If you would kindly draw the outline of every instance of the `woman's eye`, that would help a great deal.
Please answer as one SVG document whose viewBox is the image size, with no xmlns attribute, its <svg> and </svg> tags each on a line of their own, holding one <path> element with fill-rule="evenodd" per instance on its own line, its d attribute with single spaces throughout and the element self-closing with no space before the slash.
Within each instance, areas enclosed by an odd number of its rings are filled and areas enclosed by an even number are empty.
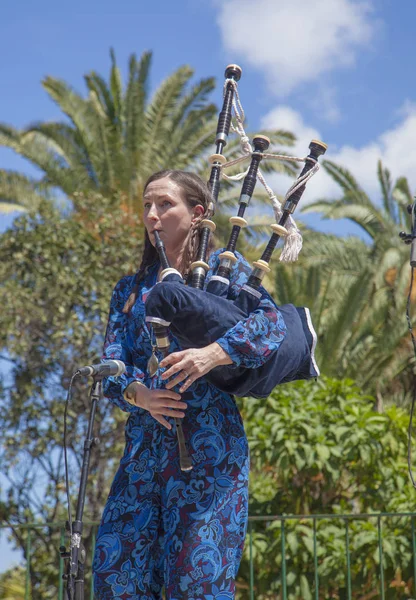
<svg viewBox="0 0 416 600">
<path fill-rule="evenodd" d="M 166 200 L 166 201 L 163 202 L 163 206 L 166 207 L 168 207 L 172 205 L 171 202 Z"/>
</svg>

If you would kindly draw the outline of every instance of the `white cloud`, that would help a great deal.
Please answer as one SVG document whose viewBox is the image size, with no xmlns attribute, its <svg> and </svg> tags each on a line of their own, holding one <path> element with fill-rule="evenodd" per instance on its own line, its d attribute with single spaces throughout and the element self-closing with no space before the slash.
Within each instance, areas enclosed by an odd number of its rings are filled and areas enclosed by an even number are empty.
<svg viewBox="0 0 416 600">
<path fill-rule="evenodd" d="M 406 102 L 399 113 L 401 117 L 395 126 L 384 132 L 375 140 L 361 147 L 343 146 L 339 148 L 329 146 L 325 158 L 347 168 L 353 175 L 359 184 L 376 203 L 380 198 L 380 188 L 377 177 L 377 163 L 380 158 L 384 167 L 389 170 L 393 181 L 401 176 L 407 177 L 412 190 L 416 190 L 416 105 Z M 282 105 L 277 107 L 262 118 L 262 127 L 281 129 L 286 129 L 293 132 L 297 138 L 297 143 L 290 153 L 301 157 L 306 156 L 309 143 L 313 138 L 321 139 L 319 131 L 307 125 L 300 114 L 287 106 Z M 302 203 L 308 203 L 323 197 L 340 197 L 341 191 L 338 186 L 322 168 L 312 179 L 309 183 Z M 290 182 L 289 178 L 282 176 L 274 176 L 271 182 L 279 194 L 284 194 Z"/>
<path fill-rule="evenodd" d="M 295 148 L 295 152 L 299 152 L 300 149 L 307 139 L 309 144 L 311 139 L 319 136 L 319 132 L 315 129 L 305 124 L 301 115 L 289 106 L 280 105 L 265 115 L 261 121 L 261 127 L 269 129 L 282 129 L 287 130 L 295 134 L 297 138 L 297 142 Z"/>
<path fill-rule="evenodd" d="M 218 22 L 222 33 L 224 46 L 235 56 L 235 60 L 243 60 L 259 69 L 265 74 L 275 95 L 282 97 L 288 94 L 299 85 L 306 82 L 319 81 L 321 75 L 334 69 L 354 65 L 361 49 L 370 46 L 379 22 L 373 16 L 372 0 L 361 2 L 354 0 L 298 0 L 294 2 L 284 2 L 277 0 L 223 0 L 218 6 L 219 13 Z"/>
<path fill-rule="evenodd" d="M 360 148 L 346 146 L 339 149 L 331 159 L 349 168 L 357 180 L 371 197 L 376 201 L 380 196 L 380 189 L 376 174 L 377 162 L 381 158 L 384 167 L 390 171 L 393 181 L 402 175 L 408 178 L 411 189 L 416 189 L 416 172 L 415 168 L 416 162 L 416 105 L 405 103 L 405 108 L 401 110 L 402 118 L 395 126 L 379 135 L 376 140 Z"/>
<path fill-rule="evenodd" d="M 265 115 L 261 121 L 261 127 L 269 129 L 283 129 L 294 133 L 297 139 L 295 146 L 290 148 L 290 154 L 299 157 L 305 157 L 308 153 L 309 142 L 313 139 L 321 139 L 319 131 L 312 127 L 305 124 L 301 115 L 293 109 L 288 106 L 280 105 Z M 321 169 L 309 182 L 304 198 L 302 198 L 302 204 L 313 201 L 320 197 L 327 197 L 338 193 L 338 187 L 328 175 Z M 278 194 L 283 196 L 287 190 L 291 182 L 287 176 L 281 175 L 268 176 L 268 178 L 273 188 Z"/>
</svg>

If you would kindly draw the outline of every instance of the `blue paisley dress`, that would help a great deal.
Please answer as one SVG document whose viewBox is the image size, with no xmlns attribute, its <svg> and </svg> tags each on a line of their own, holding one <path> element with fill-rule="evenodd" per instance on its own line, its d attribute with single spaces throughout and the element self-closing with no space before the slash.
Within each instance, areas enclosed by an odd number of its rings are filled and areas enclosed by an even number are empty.
<svg viewBox="0 0 416 600">
<path fill-rule="evenodd" d="M 104 380 L 105 397 L 129 414 L 125 432 L 126 445 L 103 514 L 97 537 L 94 565 L 95 598 L 101 600 L 161 600 L 163 587 L 167 600 L 233 600 L 235 592 L 235 581 L 242 554 L 248 518 L 248 495 L 249 451 L 242 420 L 233 396 L 220 391 L 201 377 L 181 397 L 188 406 L 182 424 L 194 467 L 189 473 L 180 470 L 174 420 L 169 418 L 173 429 L 168 430 L 160 424 L 145 410 L 131 405 L 124 400 L 123 392 L 130 383 L 136 380 L 151 388 L 160 387 L 160 373 L 150 378 L 146 370 L 152 350 L 150 333 L 145 322 L 144 300 L 156 281 L 159 265 L 152 266 L 140 284 L 137 301 L 128 315 L 121 311 L 131 291 L 133 276 L 124 277 L 116 286 L 112 298 L 104 348 L 104 359 L 121 359 L 126 365 L 126 372 L 121 376 Z M 262 299 L 257 310 L 226 333 L 218 342 L 236 364 L 256 368 L 265 362 L 272 351 L 278 348 L 286 334 L 285 322 L 265 290 L 261 287 Z M 247 281 L 251 268 L 240 254 L 232 273 L 229 297 L 235 298 L 239 290 Z M 219 265 L 218 251 L 211 255 L 207 281 Z M 170 351 L 181 350 L 173 338 Z"/>
</svg>

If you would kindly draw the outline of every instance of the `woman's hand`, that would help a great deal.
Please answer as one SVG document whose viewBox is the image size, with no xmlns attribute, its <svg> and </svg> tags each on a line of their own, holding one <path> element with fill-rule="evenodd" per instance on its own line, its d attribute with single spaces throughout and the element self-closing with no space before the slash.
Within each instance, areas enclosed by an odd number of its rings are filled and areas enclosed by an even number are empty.
<svg viewBox="0 0 416 600">
<path fill-rule="evenodd" d="M 217 366 L 229 364 L 233 362 L 227 353 L 222 349 L 220 345 L 215 342 L 203 348 L 195 349 L 195 348 L 173 353 L 163 359 L 160 363 L 160 367 L 170 367 L 162 375 L 163 380 L 168 379 L 177 373 L 179 374 L 166 385 L 166 389 L 171 389 L 182 381 L 185 381 L 180 389 L 180 392 L 186 391 L 191 384 Z"/>
<path fill-rule="evenodd" d="M 172 428 L 171 424 L 164 418 L 167 416 L 177 418 L 183 418 L 187 407 L 187 403 L 180 402 L 181 398 L 179 394 L 167 389 L 154 389 L 150 390 L 146 387 L 141 385 L 134 388 L 131 398 L 135 405 L 147 410 L 153 417 L 157 421 L 168 429 Z"/>
</svg>

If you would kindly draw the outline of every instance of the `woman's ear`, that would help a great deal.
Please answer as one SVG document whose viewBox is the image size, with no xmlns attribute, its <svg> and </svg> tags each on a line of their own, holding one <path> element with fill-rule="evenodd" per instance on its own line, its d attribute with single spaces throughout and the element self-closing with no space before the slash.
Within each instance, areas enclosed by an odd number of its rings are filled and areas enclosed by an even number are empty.
<svg viewBox="0 0 416 600">
<path fill-rule="evenodd" d="M 203 206 L 201 205 L 196 205 L 193 209 L 193 217 L 192 221 L 196 220 L 196 219 L 204 214 L 205 210 Z"/>
</svg>

